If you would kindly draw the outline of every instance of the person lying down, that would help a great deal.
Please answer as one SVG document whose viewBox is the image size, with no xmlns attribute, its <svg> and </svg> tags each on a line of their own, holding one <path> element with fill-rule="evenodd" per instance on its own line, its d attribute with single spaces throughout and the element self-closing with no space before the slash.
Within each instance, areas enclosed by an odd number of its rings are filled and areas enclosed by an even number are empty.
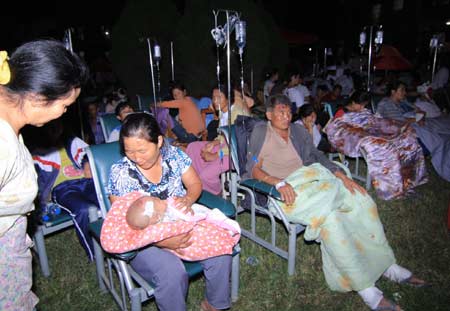
<svg viewBox="0 0 450 311">
<path fill-rule="evenodd" d="M 211 209 L 199 204 L 192 204 L 193 214 L 185 214 L 174 207 L 173 199 L 162 200 L 139 192 L 132 192 L 121 197 L 113 203 L 103 224 L 100 238 L 103 249 L 111 253 L 122 253 L 138 249 L 177 235 L 192 231 L 192 245 L 172 252 L 184 260 L 191 261 L 196 261 L 221 255 L 231 254 L 240 237 L 240 228 L 237 222 L 230 219 L 217 209 Z"/>
</svg>

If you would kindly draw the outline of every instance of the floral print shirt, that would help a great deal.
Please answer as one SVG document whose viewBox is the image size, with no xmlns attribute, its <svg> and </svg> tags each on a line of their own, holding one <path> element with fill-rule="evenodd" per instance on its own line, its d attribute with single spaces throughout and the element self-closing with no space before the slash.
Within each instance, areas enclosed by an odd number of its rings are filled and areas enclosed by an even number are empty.
<svg viewBox="0 0 450 311">
<path fill-rule="evenodd" d="M 140 172 L 135 163 L 125 157 L 112 166 L 108 183 L 108 194 L 115 196 L 123 196 L 128 193 L 135 191 L 144 192 L 164 200 L 170 197 L 179 196 L 183 196 L 187 193 L 182 182 L 182 176 L 191 165 L 192 161 L 180 148 L 165 144 L 160 150 L 161 154 L 162 168 L 162 176 L 159 183 L 152 183 Z"/>
</svg>

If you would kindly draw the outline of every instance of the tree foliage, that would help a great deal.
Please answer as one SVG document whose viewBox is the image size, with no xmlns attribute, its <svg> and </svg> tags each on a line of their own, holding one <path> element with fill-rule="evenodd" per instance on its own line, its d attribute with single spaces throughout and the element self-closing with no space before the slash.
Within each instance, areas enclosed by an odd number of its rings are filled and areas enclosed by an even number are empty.
<svg viewBox="0 0 450 311">
<path fill-rule="evenodd" d="M 128 90 L 130 95 L 137 93 L 151 95 L 152 91 L 148 51 L 145 38 L 150 37 L 156 38 L 161 46 L 162 54 L 161 67 L 161 82 L 163 90 L 166 86 L 171 77 L 170 40 L 174 45 L 175 79 L 184 82 L 190 93 L 195 96 L 209 96 L 211 87 L 217 83 L 216 69 L 217 63 L 217 51 L 215 42 L 210 33 L 215 24 L 213 10 L 223 9 L 239 11 L 241 15 L 241 19 L 247 21 L 247 42 L 244 53 L 245 81 L 250 84 L 250 72 L 253 71 L 255 89 L 262 77 L 262 73 L 265 68 L 275 66 L 281 68 L 288 62 L 287 44 L 281 39 L 278 29 L 269 13 L 265 12 L 263 8 L 250 0 L 211 0 L 186 0 L 183 14 L 178 13 L 176 6 L 170 1 L 158 0 L 133 0 L 128 2 L 113 30 L 112 58 L 115 71 Z M 240 64 L 233 33 L 230 38 L 231 44 L 231 73 L 233 80 L 239 81 L 240 75 Z M 226 50 L 222 45 L 219 49 L 221 72 L 225 74 L 227 67 Z M 226 22 L 225 13 L 219 13 L 217 24 L 223 26 Z"/>
</svg>

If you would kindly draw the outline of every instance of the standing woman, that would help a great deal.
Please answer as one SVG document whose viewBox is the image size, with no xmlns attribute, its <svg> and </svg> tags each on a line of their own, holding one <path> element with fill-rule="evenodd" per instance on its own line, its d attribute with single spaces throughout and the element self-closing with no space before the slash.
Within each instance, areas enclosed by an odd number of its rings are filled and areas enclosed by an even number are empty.
<svg viewBox="0 0 450 311">
<path fill-rule="evenodd" d="M 24 144 L 20 131 L 26 125 L 41 126 L 48 122 L 61 116 L 80 94 L 80 87 L 87 79 L 87 68 L 78 57 L 66 49 L 61 42 L 50 40 L 39 40 L 26 43 L 16 49 L 9 59 L 5 51 L 0 51 L 0 142 L 1 146 L 0 155 L 0 310 L 32 310 L 39 300 L 31 290 L 32 282 L 32 259 L 30 249 L 32 242 L 26 233 L 27 223 L 27 214 L 34 209 L 33 201 L 38 191 L 36 174 L 31 156 Z"/>
</svg>

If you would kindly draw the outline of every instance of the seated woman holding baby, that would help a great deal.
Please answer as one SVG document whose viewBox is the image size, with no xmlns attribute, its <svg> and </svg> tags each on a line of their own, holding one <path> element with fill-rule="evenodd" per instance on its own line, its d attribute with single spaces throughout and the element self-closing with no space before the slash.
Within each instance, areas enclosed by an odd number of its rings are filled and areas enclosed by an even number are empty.
<svg viewBox="0 0 450 311">
<path fill-rule="evenodd" d="M 167 200 L 171 197 L 173 207 L 186 214 L 192 214 L 192 205 L 200 196 L 202 189 L 201 182 L 196 172 L 192 167 L 190 158 L 180 149 L 165 143 L 157 123 L 153 116 L 146 113 L 136 113 L 128 115 L 122 125 L 119 141 L 125 157 L 112 166 L 108 186 L 110 199 L 113 204 L 128 194 L 134 192 L 144 193 L 151 196 L 155 204 L 167 204 Z M 155 287 L 155 300 L 160 310 L 186 310 L 185 300 L 188 287 L 188 276 L 180 258 L 174 253 L 181 253 L 194 242 L 192 230 L 152 244 L 140 250 L 134 259 L 130 263 L 134 270 Z M 230 307 L 230 289 L 229 285 L 231 266 L 231 255 L 222 255 L 200 261 L 206 281 L 206 295 L 201 304 L 201 310 L 210 310 L 225 309 Z"/>
</svg>

